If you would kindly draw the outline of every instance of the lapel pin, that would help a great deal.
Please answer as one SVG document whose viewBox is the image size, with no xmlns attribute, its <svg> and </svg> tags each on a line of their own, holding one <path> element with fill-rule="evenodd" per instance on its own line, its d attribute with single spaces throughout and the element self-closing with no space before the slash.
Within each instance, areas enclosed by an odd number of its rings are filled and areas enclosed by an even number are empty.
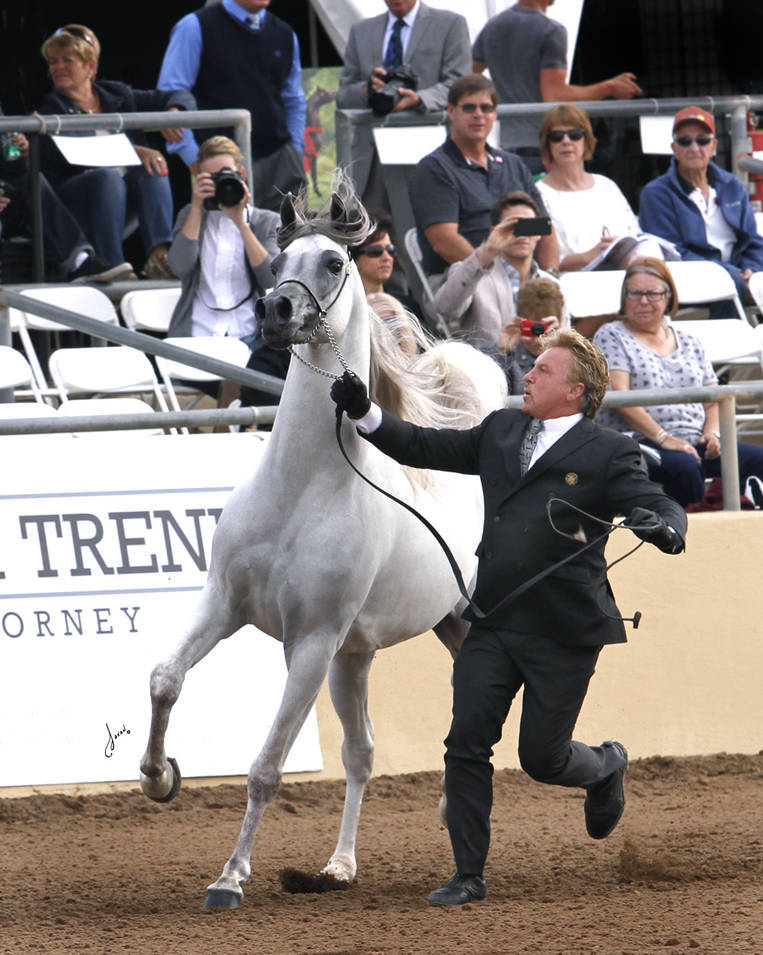
<svg viewBox="0 0 763 955">
<path fill-rule="evenodd" d="M 573 472 L 569 472 L 564 476 L 565 483 L 569 486 L 573 486 L 577 484 L 579 479 L 577 473 Z"/>
</svg>

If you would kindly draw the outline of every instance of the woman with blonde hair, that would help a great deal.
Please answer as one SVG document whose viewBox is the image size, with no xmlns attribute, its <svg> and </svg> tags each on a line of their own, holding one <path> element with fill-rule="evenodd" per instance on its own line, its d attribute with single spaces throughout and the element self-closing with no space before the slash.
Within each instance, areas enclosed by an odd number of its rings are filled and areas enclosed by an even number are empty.
<svg viewBox="0 0 763 955">
<path fill-rule="evenodd" d="M 166 159 L 161 152 L 150 147 L 143 130 L 128 130 L 127 135 L 140 159 L 140 165 L 121 167 L 96 165 L 90 167 L 69 163 L 49 136 L 41 136 L 41 162 L 43 171 L 56 192 L 80 224 L 101 259 L 112 265 L 123 260 L 122 241 L 128 215 L 137 214 L 140 232 L 146 255 L 145 274 L 152 278 L 175 278 L 167 263 L 167 252 L 172 235 L 173 206 Z M 69 24 L 60 28 L 43 43 L 41 51 L 47 63 L 54 88 L 44 99 L 39 112 L 45 114 L 88 114 L 195 109 L 196 103 L 192 95 L 185 91 L 135 90 L 121 82 L 96 79 L 101 49 L 98 39 L 91 29 L 81 24 Z M 178 140 L 183 130 L 163 130 L 168 141 Z M 92 133 L 73 133 L 77 135 L 93 137 Z"/>
</svg>

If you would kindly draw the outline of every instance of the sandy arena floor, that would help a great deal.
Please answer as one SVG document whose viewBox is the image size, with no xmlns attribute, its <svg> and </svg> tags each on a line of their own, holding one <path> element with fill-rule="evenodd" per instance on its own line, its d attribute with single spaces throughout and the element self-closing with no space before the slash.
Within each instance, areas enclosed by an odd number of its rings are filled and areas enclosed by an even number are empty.
<svg viewBox="0 0 763 955">
<path fill-rule="evenodd" d="M 761 953 L 763 942 L 763 756 L 717 756 L 688 759 L 655 758 L 634 762 L 627 778 L 628 804 L 623 822 L 609 839 L 598 844 L 585 836 L 581 793 L 540 786 L 516 771 L 497 772 L 487 901 L 452 910 L 428 908 L 425 895 L 451 875 L 450 845 L 437 817 L 440 777 L 434 772 L 372 780 L 361 820 L 358 880 L 348 891 L 290 896 L 281 888 L 278 873 L 286 865 L 317 873 L 333 849 L 343 798 L 343 785 L 323 782 L 285 784 L 264 818 L 255 846 L 253 870 L 241 908 L 224 913 L 202 910 L 206 885 L 216 879 L 235 842 L 245 806 L 245 787 L 185 788 L 173 803 L 160 807 L 136 792 L 76 797 L 49 795 L 0 800 L 0 952 L 5 953 L 241 953 L 545 953 Z"/>
</svg>

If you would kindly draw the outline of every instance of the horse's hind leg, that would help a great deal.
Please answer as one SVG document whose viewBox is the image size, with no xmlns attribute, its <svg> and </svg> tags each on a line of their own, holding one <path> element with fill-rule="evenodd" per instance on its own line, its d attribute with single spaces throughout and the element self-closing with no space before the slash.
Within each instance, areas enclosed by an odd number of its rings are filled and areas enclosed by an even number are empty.
<svg viewBox="0 0 763 955">
<path fill-rule="evenodd" d="M 356 874 L 355 846 L 362 802 L 366 786 L 372 770 L 374 745 L 373 725 L 367 712 L 368 676 L 374 653 L 346 653 L 335 656 L 329 667 L 329 686 L 333 705 L 342 724 L 344 733 L 342 758 L 346 774 L 346 788 L 344 808 L 338 842 L 334 853 L 323 871 L 340 880 L 353 880 Z"/>
<path fill-rule="evenodd" d="M 180 774 L 176 762 L 167 758 L 164 747 L 166 732 L 172 708 L 179 696 L 186 673 L 223 639 L 238 629 L 238 625 L 231 622 L 218 608 L 224 603 L 217 599 L 213 600 L 211 594 L 205 590 L 199 612 L 186 634 L 170 657 L 155 666 L 150 677 L 150 688 L 152 707 L 152 717 L 147 747 L 140 764 L 140 785 L 145 794 L 156 801 L 165 802 L 173 798 L 180 787 Z"/>
</svg>

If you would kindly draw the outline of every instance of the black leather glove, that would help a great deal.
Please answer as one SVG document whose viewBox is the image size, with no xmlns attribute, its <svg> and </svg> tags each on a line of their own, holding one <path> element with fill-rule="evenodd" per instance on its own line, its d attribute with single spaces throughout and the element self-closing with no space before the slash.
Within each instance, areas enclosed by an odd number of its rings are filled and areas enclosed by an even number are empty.
<svg viewBox="0 0 763 955">
<path fill-rule="evenodd" d="M 683 550 L 683 541 L 678 533 L 667 525 L 663 518 L 653 510 L 641 507 L 635 507 L 624 523 L 626 527 L 630 528 L 637 537 L 646 542 L 652 543 L 664 552 L 673 554 Z"/>
<path fill-rule="evenodd" d="M 337 407 L 337 413 L 346 412 L 351 419 L 360 419 L 370 410 L 371 405 L 366 386 L 358 376 L 346 370 L 342 377 L 334 381 L 331 387 L 330 394 Z"/>
</svg>

